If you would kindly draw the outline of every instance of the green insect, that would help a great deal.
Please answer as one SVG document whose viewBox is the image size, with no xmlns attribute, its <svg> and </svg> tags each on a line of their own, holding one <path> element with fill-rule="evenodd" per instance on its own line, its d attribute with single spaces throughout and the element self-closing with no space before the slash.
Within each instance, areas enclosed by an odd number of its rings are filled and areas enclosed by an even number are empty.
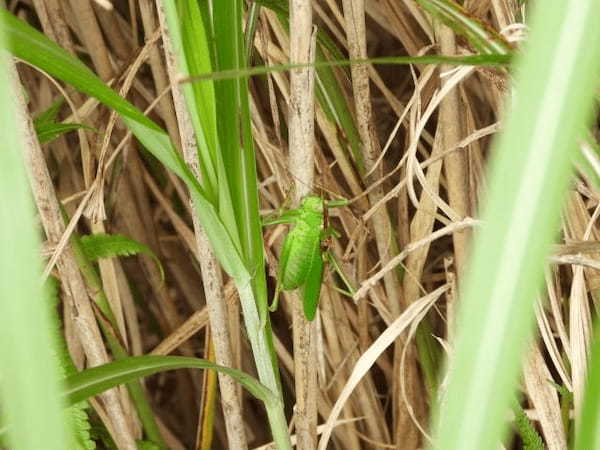
<svg viewBox="0 0 600 450">
<path fill-rule="evenodd" d="M 263 225 L 284 224 L 295 224 L 286 237 L 281 252 L 277 278 L 277 283 L 273 301 L 269 309 L 274 312 L 277 308 L 280 292 L 302 288 L 303 304 L 304 313 L 307 320 L 312 321 L 315 317 L 318 305 L 324 266 L 324 256 L 322 245 L 328 236 L 337 236 L 337 232 L 332 228 L 328 226 L 327 209 L 348 204 L 347 200 L 325 202 L 321 197 L 310 195 L 305 198 L 297 209 L 286 211 L 277 218 L 265 221 Z"/>
</svg>

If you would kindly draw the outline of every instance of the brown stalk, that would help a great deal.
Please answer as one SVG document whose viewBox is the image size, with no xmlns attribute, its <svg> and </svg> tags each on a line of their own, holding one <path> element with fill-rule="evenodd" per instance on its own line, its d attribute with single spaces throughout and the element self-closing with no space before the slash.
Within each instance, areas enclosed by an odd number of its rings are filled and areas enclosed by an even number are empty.
<svg viewBox="0 0 600 450">
<path fill-rule="evenodd" d="M 292 294 L 294 358 L 294 371 L 296 402 L 295 408 L 296 422 L 297 448 L 301 450 L 311 450 L 316 448 L 317 406 L 317 372 L 316 321 L 308 322 L 305 318 L 301 300 L 298 295 Z M 314 70 L 309 68 L 290 70 L 289 128 L 289 146 L 288 167 L 293 178 L 298 181 L 295 185 L 293 204 L 297 207 L 313 186 L 314 171 Z M 290 64 L 314 62 L 315 52 L 315 38 L 312 21 L 312 8 L 310 0 L 290 0 Z"/>
</svg>

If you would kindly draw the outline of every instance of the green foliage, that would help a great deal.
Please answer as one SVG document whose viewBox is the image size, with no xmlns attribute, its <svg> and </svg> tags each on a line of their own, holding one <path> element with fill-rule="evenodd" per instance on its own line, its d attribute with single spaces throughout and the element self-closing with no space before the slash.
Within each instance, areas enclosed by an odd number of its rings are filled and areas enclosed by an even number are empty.
<svg viewBox="0 0 600 450">
<path fill-rule="evenodd" d="M 92 425 L 90 432 L 91 438 L 100 443 L 107 450 L 119 450 L 116 445 L 112 437 L 104 425 L 97 419 Z"/>
<path fill-rule="evenodd" d="M 85 235 L 81 237 L 80 241 L 85 257 L 90 261 L 96 261 L 102 258 L 127 257 L 142 253 L 147 254 L 153 258 L 158 265 L 163 281 L 164 279 L 164 270 L 162 265 L 156 255 L 146 246 L 133 239 L 121 234 L 116 234 L 94 233 L 96 234 Z"/>
<path fill-rule="evenodd" d="M 523 442 L 523 450 L 544 450 L 543 440 L 526 415 L 523 409 L 519 403 L 515 401 L 515 404 L 513 409 L 515 416 L 515 427 Z"/>
<path fill-rule="evenodd" d="M 436 450 L 468 450 L 497 448 L 506 434 L 505 414 L 517 382 L 520 363 L 533 326 L 533 303 L 538 296 L 547 256 L 558 229 L 562 203 L 569 183 L 571 160 L 590 118 L 600 70 L 600 47 L 589 44 L 600 40 L 600 3 L 596 0 L 579 0 L 576 7 L 566 2 L 553 2 L 551 7 L 537 2 L 531 17 L 531 34 L 513 71 L 516 75 L 514 103 L 507 113 L 503 131 L 493 148 L 486 200 L 481 208 L 484 225 L 473 242 L 470 263 L 462 285 L 462 295 L 457 319 L 454 352 L 450 364 L 446 398 L 440 404 L 434 436 Z"/>
<path fill-rule="evenodd" d="M 164 371 L 186 368 L 191 368 L 215 370 L 220 373 L 226 374 L 234 379 L 247 389 L 249 393 L 270 407 L 278 403 L 278 399 L 273 393 L 257 380 L 244 372 L 234 369 L 217 365 L 209 361 L 198 358 L 171 356 L 162 356 L 147 355 L 126 358 L 82 371 L 68 376 L 65 380 L 66 388 L 64 392 L 68 404 L 74 404 L 121 384 Z"/>
<path fill-rule="evenodd" d="M 143 441 L 138 441 L 136 442 L 138 449 L 139 450 L 162 450 L 161 447 L 154 443 L 149 441 L 145 441 L 141 440 Z"/>
<path fill-rule="evenodd" d="M 21 89 L 16 82 L 18 78 L 9 72 L 13 66 L 9 56 L 3 51 L 0 55 L 0 123 L 2 127 L 2 139 L 0 143 L 0 165 L 2 172 L 0 179 L 0 233 L 2 237 L 2 250 L 0 254 L 0 344 L 0 400 L 3 425 L 7 425 L 6 446 L 12 450 L 66 450 L 68 439 L 68 434 L 61 412 L 60 385 L 57 365 L 51 350 L 56 345 L 54 337 L 50 332 L 51 314 L 45 291 L 39 280 L 42 272 L 39 249 L 39 234 L 34 217 L 34 208 L 28 183 L 23 158 L 26 153 L 21 120 L 16 120 L 26 113 L 14 99 L 18 96 L 10 89 Z M 0 28 L 0 47 L 4 47 L 6 42 L 6 30 Z"/>
<path fill-rule="evenodd" d="M 463 7 L 451 0 L 416 0 L 418 4 L 428 11 L 435 17 L 451 28 L 457 33 L 466 38 L 471 45 L 481 53 L 490 54 L 510 54 L 512 51 L 512 46 L 505 40 L 503 36 L 496 31 L 491 27 L 472 15 Z"/>
<path fill-rule="evenodd" d="M 86 257 L 91 261 L 96 261 L 102 258 L 111 258 L 121 256 L 130 256 L 142 253 L 153 255 L 153 252 L 146 246 L 126 236 L 119 234 L 111 234 L 98 233 L 94 234 L 81 236 L 81 243 Z"/>
<path fill-rule="evenodd" d="M 40 143 L 43 144 L 50 142 L 55 139 L 62 135 L 67 133 L 73 131 L 83 128 L 90 129 L 86 125 L 77 123 L 46 123 L 35 126 L 35 130 L 38 137 Z"/>
<path fill-rule="evenodd" d="M 96 98 L 119 114 L 127 126 L 146 149 L 166 167 L 182 179 L 188 187 L 197 215 L 210 241 L 215 254 L 225 271 L 234 279 L 240 295 L 246 325 L 256 359 L 256 364 L 260 377 L 273 392 L 280 392 L 276 361 L 271 338 L 260 331 L 260 321 L 255 292 L 260 291 L 266 293 L 266 288 L 253 290 L 251 273 L 261 273 L 248 268 L 239 244 L 239 236 L 224 224 L 230 223 L 229 216 L 222 215 L 222 206 L 203 188 L 174 147 L 165 131 L 131 104 L 120 96 L 95 75 L 87 66 L 51 41 L 41 33 L 16 18 L 5 10 L 0 10 L 0 21 L 7 33 L 7 49 L 15 55 L 44 70 L 51 75 L 69 83 L 81 91 Z M 282 401 L 270 401 L 265 404 L 273 428 L 281 431 L 275 435 L 276 442 L 285 444 L 283 448 L 290 448 L 287 426 Z M 165 1 L 164 6 L 171 30 L 179 30 L 180 21 L 173 1 Z M 250 193 L 253 200 L 242 205 L 256 212 L 257 237 L 261 239 L 257 205 L 257 184 Z M 229 131 L 237 129 L 239 117 L 236 110 L 234 116 L 230 118 Z M 249 122 L 244 120 L 247 124 L 243 141 L 251 145 L 252 139 L 249 133 Z M 243 151 L 244 163 L 253 160 L 250 168 L 254 169 L 253 154 Z M 259 246 L 255 245 L 258 256 L 263 257 L 262 239 Z M 180 39 L 180 34 L 173 33 L 171 37 L 175 45 Z M 227 2 L 216 2 L 214 12 Z M 265 314 L 267 301 L 265 293 L 263 302 Z M 239 138 L 235 143 L 239 152 L 239 145 Z M 176 49 L 182 49 L 180 42 Z M 245 94 L 247 103 L 247 90 Z"/>
<path fill-rule="evenodd" d="M 34 125 L 41 125 L 54 122 L 56 121 L 57 116 L 65 102 L 64 98 L 61 97 L 50 106 L 46 110 L 41 112 L 34 120 Z"/>
<path fill-rule="evenodd" d="M 83 128 L 91 130 L 92 128 L 86 125 L 77 123 L 59 123 L 55 120 L 65 100 L 61 99 L 54 103 L 46 110 L 41 113 L 38 117 L 34 119 L 34 127 L 39 140 L 41 144 L 47 143 L 68 132 Z"/>
<path fill-rule="evenodd" d="M 92 450 L 96 448 L 96 443 L 92 440 L 90 432 L 91 428 L 87 412 L 89 405 L 86 401 L 82 401 L 67 407 L 64 411 L 65 420 L 69 428 L 72 432 L 69 450 Z M 51 277 L 46 282 L 53 313 L 51 317 L 51 332 L 58 344 L 54 355 L 58 363 L 62 378 L 73 375 L 78 372 L 77 371 L 70 356 L 64 337 L 61 331 L 61 322 L 57 308 L 59 302 L 57 292 L 58 282 L 55 278 Z"/>
<path fill-rule="evenodd" d="M 596 449 L 600 448 L 600 409 L 598 405 L 600 397 L 600 326 L 596 324 L 589 366 L 589 370 L 583 406 L 579 419 L 579 425 L 574 448 L 576 450 L 583 450 Z"/>
<path fill-rule="evenodd" d="M 197 111 L 197 114 L 192 114 L 192 122 L 199 142 L 198 152 L 201 171 L 205 178 L 202 182 L 207 192 L 214 193 L 217 189 L 218 140 L 217 136 L 216 103 L 214 86 L 212 82 L 196 83 L 184 88 L 194 93 L 185 97 L 190 102 L 189 111 Z M 190 75 L 195 75 L 212 72 L 212 58 L 206 30 L 199 4 L 196 0 L 178 0 L 178 9 L 182 21 L 181 28 L 183 48 L 187 50 L 182 53 L 186 56 L 185 66 Z"/>
<path fill-rule="evenodd" d="M 196 136 L 200 161 L 213 162 L 212 169 L 202 175 L 203 188 L 208 200 L 216 210 L 226 236 L 217 236 L 203 224 L 218 259 L 234 279 L 239 294 L 244 321 L 254 356 L 260 380 L 273 392 L 281 395 L 278 367 L 268 320 L 266 282 L 264 271 L 264 252 L 258 207 L 258 183 L 256 177 L 256 164 L 250 118 L 247 80 L 239 77 L 231 80 L 206 81 L 214 91 L 215 105 L 210 104 L 212 97 L 198 98 L 199 91 L 184 83 L 183 91 Z M 170 34 L 180 73 L 188 77 L 203 70 L 195 56 L 203 54 L 203 65 L 210 65 L 210 70 L 238 70 L 246 68 L 242 26 L 243 2 L 239 0 L 213 2 L 209 15 L 205 7 L 199 11 L 193 6 L 197 2 L 165 0 L 163 4 Z M 267 413 L 274 440 L 280 449 L 292 448 L 281 400 L 272 407 L 267 406 Z M 206 101 L 218 120 L 202 114 L 200 104 Z M 229 272 L 224 256 L 235 256 L 235 261 L 230 266 L 236 272 Z M 232 248 L 218 254 L 225 237 Z M 194 203 L 200 215 L 204 214 L 204 207 L 194 198 Z M 211 146 L 208 137 L 214 134 L 217 146 Z M 191 38 L 199 31 L 205 35 L 199 40 Z M 203 42 L 211 43 L 207 49 Z"/>
</svg>

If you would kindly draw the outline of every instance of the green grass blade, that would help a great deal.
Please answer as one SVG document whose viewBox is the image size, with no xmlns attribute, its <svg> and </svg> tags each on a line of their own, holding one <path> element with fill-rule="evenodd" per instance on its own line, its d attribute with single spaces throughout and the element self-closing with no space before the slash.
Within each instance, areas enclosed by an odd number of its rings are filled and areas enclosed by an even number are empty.
<svg viewBox="0 0 600 450">
<path fill-rule="evenodd" d="M 597 326 L 593 344 L 588 377 L 581 416 L 580 427 L 576 435 L 574 450 L 600 449 L 600 408 L 597 406 L 600 398 L 600 327 Z"/>
<path fill-rule="evenodd" d="M 262 270 L 256 264 L 255 258 L 263 259 L 262 234 L 258 212 L 258 203 L 254 148 L 252 135 L 249 131 L 249 114 L 247 110 L 248 95 L 247 80 L 242 77 L 235 79 L 225 79 L 215 80 L 215 91 L 218 97 L 217 112 L 219 118 L 218 131 L 222 161 L 227 170 L 224 174 L 223 185 L 231 191 L 230 200 L 232 205 L 244 255 L 253 273 Z M 219 43 L 214 54 L 216 70 L 238 70 L 245 67 L 245 53 L 243 36 L 241 35 L 242 23 L 242 5 L 239 0 L 215 3 L 213 10 L 214 41 Z"/>
<path fill-rule="evenodd" d="M 471 14 L 465 9 L 458 4 L 450 0 L 417 0 L 417 3 L 456 32 L 466 38 L 472 46 L 480 52 L 490 54 L 508 54 L 512 52 L 512 47 L 504 37 L 492 28 Z"/>
<path fill-rule="evenodd" d="M 95 233 L 96 234 L 85 235 L 81 236 L 81 244 L 86 258 L 92 261 L 96 261 L 103 258 L 109 258 L 121 256 L 130 256 L 141 253 L 147 254 L 156 259 L 156 256 L 149 247 L 133 239 L 121 234 L 117 234 Z"/>
<path fill-rule="evenodd" d="M 209 73 L 213 71 L 209 40 L 204 18 L 198 2 L 194 0 L 180 0 L 178 10 L 180 11 L 183 51 L 187 61 L 187 71 L 191 74 Z M 208 149 L 214 154 L 217 148 L 216 100 L 214 87 L 213 83 L 203 83 L 194 87 L 195 107 L 197 111 L 206 135 Z"/>
<path fill-rule="evenodd" d="M 187 56 L 178 60 L 177 65 L 178 71 L 184 76 L 189 76 L 198 72 L 212 72 L 210 57 L 204 24 L 197 2 L 190 0 L 181 0 L 177 2 L 173 0 L 164 1 L 165 14 L 168 24 L 171 41 L 175 54 Z M 217 187 L 218 183 L 216 161 L 217 143 L 216 128 L 216 110 L 213 84 L 209 82 L 194 86 L 183 86 L 187 107 L 191 112 L 190 117 L 195 132 L 198 145 L 198 154 L 201 172 L 203 176 L 202 184 L 207 193 L 207 197 L 213 204 L 217 205 Z M 178 9 L 182 11 L 183 20 L 179 21 Z M 185 51 L 193 45 L 194 51 Z"/>
<path fill-rule="evenodd" d="M 223 184 L 228 188 L 245 261 L 252 275 L 251 283 L 246 286 L 237 285 L 243 311 L 245 325 L 250 337 L 260 380 L 274 392 L 281 396 L 282 392 L 277 361 L 268 314 L 268 298 L 265 274 L 261 219 L 259 213 L 258 186 L 256 167 L 256 159 L 251 128 L 248 83 L 246 77 L 228 80 L 224 79 L 215 82 L 215 91 L 219 100 L 217 104 L 218 130 L 223 164 L 227 167 Z M 247 67 L 242 28 L 243 4 L 241 0 L 213 3 L 213 38 L 216 45 L 214 57 L 216 70 L 242 70 Z M 268 409 L 268 420 L 275 443 L 281 450 L 291 448 L 291 444 L 285 414 L 282 408 Z"/>
<path fill-rule="evenodd" d="M 51 332 L 57 343 L 57 352 L 55 356 L 59 366 L 59 370 L 61 378 L 74 374 L 77 370 L 69 353 L 65 337 L 62 332 L 62 323 L 59 312 L 59 285 L 58 280 L 51 276 L 46 281 L 45 285 L 47 289 L 49 301 L 49 305 L 52 309 L 51 320 Z M 72 433 L 69 445 L 69 450 L 92 450 L 96 448 L 95 442 L 92 439 L 90 433 L 91 426 L 88 415 L 88 411 L 91 408 L 87 402 L 80 402 L 69 406 L 63 410 L 65 424 L 70 428 Z"/>
<path fill-rule="evenodd" d="M 362 145 L 359 133 L 348 105 L 345 97 L 341 90 L 336 78 L 332 67 L 321 67 L 317 72 L 316 97 L 329 120 L 337 123 L 342 130 L 349 144 L 350 152 L 358 170 L 362 175 L 365 171 L 364 160 L 361 148 Z M 316 54 L 317 61 L 325 61 L 325 55 L 321 48 L 318 48 Z"/>
<path fill-rule="evenodd" d="M 55 122 L 58 115 L 61 109 L 65 102 L 65 99 L 61 97 L 56 101 L 48 108 L 40 113 L 35 117 L 33 122 L 36 127 L 42 124 L 51 123 Z"/>
<path fill-rule="evenodd" d="M 214 164 L 217 196 L 212 206 L 218 214 L 222 230 L 230 236 L 218 235 L 207 230 L 208 219 L 214 219 L 213 214 L 201 221 L 215 249 L 218 244 L 217 240 L 227 238 L 229 247 L 234 247 L 239 264 L 235 265 L 236 273 L 229 272 L 234 279 L 239 293 L 244 320 L 261 382 L 280 396 L 280 382 L 267 313 L 266 281 L 264 274 L 262 235 L 258 210 L 258 189 L 250 124 L 246 80 L 225 80 L 221 83 L 215 83 L 216 114 L 219 119 L 216 123 L 218 141 L 214 149 L 207 149 Z M 191 52 L 205 53 L 206 49 L 202 44 L 196 50 L 196 40 L 191 38 L 201 28 L 214 34 L 205 40 L 214 45 L 211 62 L 216 66 L 243 67 L 244 48 L 239 29 L 241 25 L 241 2 L 215 2 L 210 14 L 195 9 L 195 2 L 182 0 L 177 3 L 179 11 L 173 0 L 168 0 L 163 3 L 178 63 L 183 62 L 184 70 L 192 73 L 208 69 L 185 54 Z M 282 402 L 276 402 L 266 409 L 275 442 L 283 449 L 291 446 Z M 186 88 L 184 93 L 189 111 L 198 129 L 202 127 L 203 117 L 197 105 L 205 99 L 195 97 L 199 91 Z M 193 200 L 199 214 L 205 214 L 201 201 L 206 201 L 192 190 Z M 198 140 L 199 147 L 207 145 L 206 141 Z M 182 21 L 178 15 L 191 15 Z M 218 260 L 226 256 L 216 252 Z"/>
<path fill-rule="evenodd" d="M 466 56 L 426 55 L 422 56 L 395 56 L 360 59 L 348 59 L 324 61 L 317 61 L 313 63 L 284 64 L 278 65 L 247 67 L 202 74 L 192 77 L 180 79 L 180 83 L 198 82 L 205 80 L 218 80 L 263 75 L 270 72 L 280 72 L 298 68 L 311 67 L 318 69 L 325 67 L 344 67 L 356 64 L 391 65 L 402 65 L 415 64 L 419 65 L 436 64 L 444 64 L 456 66 L 466 65 L 471 66 L 502 67 L 507 66 L 513 59 L 513 54 L 477 54 Z"/>
<path fill-rule="evenodd" d="M 18 450 L 44 449 L 49 450 L 63 450 L 67 447 L 67 432 L 63 419 L 57 360 L 52 354 L 56 352 L 57 344 L 51 331 L 50 304 L 41 282 L 41 263 L 39 255 L 39 236 L 35 226 L 33 206 L 24 168 L 23 156 L 24 150 L 20 128 L 16 122 L 14 95 L 10 90 L 11 82 L 8 75 L 8 56 L 4 52 L 0 57 L 0 120 L 3 126 L 3 134 L 0 146 L 0 166 L 3 172 L 0 178 L 0 235 L 2 239 L 2 250 L 0 254 L 0 370 L 3 421 L 13 424 L 8 431 L 8 442 L 11 449 Z M 0 43 L 4 42 L 4 34 L 0 32 Z"/>
<path fill-rule="evenodd" d="M 51 41 L 41 33 L 3 9 L 0 13 L 0 21 L 4 27 L 7 39 L 7 48 L 16 56 L 60 79 L 72 85 L 82 92 L 94 97 L 120 114 L 133 133 L 148 150 L 167 167 L 186 181 L 191 176 L 184 163 L 173 147 L 166 133 L 156 124 L 126 100 L 121 97 L 94 74 L 88 67 Z"/>
<path fill-rule="evenodd" d="M 238 247 L 241 248 L 237 223 L 227 178 L 223 156 L 223 148 L 227 146 L 228 142 L 224 142 L 219 130 L 226 124 L 229 132 L 225 135 L 230 139 L 234 139 L 236 134 L 236 127 L 232 125 L 232 118 L 225 116 L 221 106 L 226 103 L 214 82 L 210 81 L 199 86 L 192 85 L 193 89 L 189 91 L 189 86 L 184 86 L 186 100 L 195 129 L 201 127 L 210 139 L 205 142 L 198 140 L 198 149 L 200 160 L 209 159 L 211 164 L 209 176 L 213 184 L 210 188 L 213 192 L 220 217 Z M 181 42 L 177 49 L 177 54 L 182 56 L 178 60 L 186 60 L 184 75 L 212 72 L 213 59 L 218 60 L 207 43 L 211 40 L 207 33 L 211 27 L 204 24 L 209 12 L 200 10 L 198 2 L 194 0 L 180 0 L 177 14 L 172 7 L 168 6 L 168 18 L 171 30 L 180 30 L 176 33 L 181 35 Z M 174 3 L 170 0 L 164 3 L 168 5 Z M 223 41 L 219 41 L 218 46 L 222 46 Z M 219 93 L 219 102 L 215 101 Z M 176 34 L 171 40 L 177 39 Z M 216 117 L 221 118 L 217 123 Z"/>
<path fill-rule="evenodd" d="M 506 413 L 516 381 L 521 356 L 532 329 L 533 303 L 540 289 L 547 254 L 558 229 L 559 214 L 570 174 L 570 159 L 589 119 L 599 72 L 600 47 L 589 43 L 600 40 L 600 3 L 596 0 L 581 0 L 576 7 L 567 2 L 553 2 L 551 6 L 538 3 L 533 15 L 530 40 L 515 71 L 518 75 L 515 105 L 508 118 L 504 132 L 496 143 L 487 199 L 483 212 L 485 226 L 476 239 L 463 291 L 457 326 L 456 350 L 451 361 L 447 398 L 441 405 L 433 448 L 443 450 L 496 449 L 506 429 Z"/>
<path fill-rule="evenodd" d="M 84 128 L 91 129 L 91 128 L 83 124 L 75 123 L 43 123 L 35 126 L 35 130 L 39 140 L 40 144 L 44 144 L 52 141 L 60 136 L 69 132 Z"/>
<path fill-rule="evenodd" d="M 268 406 L 279 401 L 271 391 L 254 378 L 239 370 L 221 366 L 204 359 L 174 356 L 160 356 L 148 355 L 131 357 L 88 369 L 66 378 L 65 382 L 66 388 L 64 393 L 70 405 L 86 399 L 118 385 L 164 371 L 186 368 L 192 368 L 214 370 L 232 377 L 243 386 L 254 396 Z"/>
</svg>

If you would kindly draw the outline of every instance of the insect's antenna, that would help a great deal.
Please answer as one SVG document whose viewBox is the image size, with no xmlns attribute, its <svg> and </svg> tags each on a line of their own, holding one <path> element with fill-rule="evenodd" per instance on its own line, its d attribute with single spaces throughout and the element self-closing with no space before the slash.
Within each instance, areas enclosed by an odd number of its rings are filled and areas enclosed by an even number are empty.
<svg viewBox="0 0 600 450">
<path fill-rule="evenodd" d="M 293 180 L 296 184 L 296 182 L 312 190 L 315 186 L 321 190 L 321 191 L 329 193 L 333 197 L 340 200 L 332 200 L 334 202 L 333 206 L 339 206 L 352 204 L 363 196 L 362 193 L 355 197 L 349 200 L 344 199 L 342 195 L 324 187 L 322 183 L 318 183 L 316 182 L 311 186 L 293 174 L 286 165 L 281 162 L 280 160 L 276 159 L 276 162 Z M 336 203 L 339 201 L 339 205 Z"/>
</svg>

